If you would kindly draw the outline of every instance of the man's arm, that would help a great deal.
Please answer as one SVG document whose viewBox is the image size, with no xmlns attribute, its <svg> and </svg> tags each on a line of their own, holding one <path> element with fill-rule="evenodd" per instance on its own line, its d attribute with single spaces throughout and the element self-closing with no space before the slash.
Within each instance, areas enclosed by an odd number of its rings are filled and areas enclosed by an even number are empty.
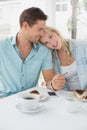
<svg viewBox="0 0 87 130">
<path fill-rule="evenodd" d="M 50 70 L 44 70 L 42 71 L 43 77 L 46 83 L 47 82 L 48 82 L 52 80 L 55 74 L 53 69 L 48 69 Z"/>
</svg>

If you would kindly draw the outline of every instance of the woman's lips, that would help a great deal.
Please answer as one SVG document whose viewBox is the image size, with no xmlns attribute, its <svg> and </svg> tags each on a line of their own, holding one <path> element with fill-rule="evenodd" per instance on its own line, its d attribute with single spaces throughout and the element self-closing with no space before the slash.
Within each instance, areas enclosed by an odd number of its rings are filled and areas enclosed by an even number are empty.
<svg viewBox="0 0 87 130">
<path fill-rule="evenodd" d="M 55 48 L 58 46 L 58 42 L 56 42 L 56 44 L 52 46 Z"/>
</svg>

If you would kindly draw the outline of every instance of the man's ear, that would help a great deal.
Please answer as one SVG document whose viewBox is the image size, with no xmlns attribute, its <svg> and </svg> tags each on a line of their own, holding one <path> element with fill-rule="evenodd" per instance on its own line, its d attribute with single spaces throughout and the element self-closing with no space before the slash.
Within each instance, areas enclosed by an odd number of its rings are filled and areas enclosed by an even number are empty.
<svg viewBox="0 0 87 130">
<path fill-rule="evenodd" d="M 25 21 L 26 22 L 23 22 L 22 26 L 26 28 L 26 27 L 30 25 Z"/>
</svg>

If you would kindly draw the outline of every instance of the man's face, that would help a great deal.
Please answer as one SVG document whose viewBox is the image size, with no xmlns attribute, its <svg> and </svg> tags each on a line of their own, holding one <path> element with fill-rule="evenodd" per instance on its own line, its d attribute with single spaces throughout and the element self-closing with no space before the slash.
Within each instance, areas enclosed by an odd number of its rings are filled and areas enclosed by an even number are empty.
<svg viewBox="0 0 87 130">
<path fill-rule="evenodd" d="M 43 34 L 44 33 L 43 29 L 44 29 L 46 24 L 44 20 L 39 20 L 35 23 L 37 24 L 34 24 L 34 25 L 30 27 L 31 26 L 28 26 L 27 35 L 28 41 L 33 42 L 37 42 L 39 39 Z"/>
</svg>

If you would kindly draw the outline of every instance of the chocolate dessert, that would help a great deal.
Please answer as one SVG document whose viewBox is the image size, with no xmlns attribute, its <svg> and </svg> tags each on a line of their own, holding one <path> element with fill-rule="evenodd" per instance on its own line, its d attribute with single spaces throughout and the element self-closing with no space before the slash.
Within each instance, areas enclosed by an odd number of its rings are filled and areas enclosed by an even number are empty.
<svg viewBox="0 0 87 130">
<path fill-rule="evenodd" d="M 87 91 L 83 90 L 75 90 L 74 96 L 75 94 L 76 98 L 81 99 L 87 99 Z"/>
<path fill-rule="evenodd" d="M 84 90 L 76 90 L 77 93 L 81 95 L 82 94 L 84 93 Z"/>
<path fill-rule="evenodd" d="M 40 95 L 40 94 L 37 90 L 33 90 L 28 93 L 30 93 Z"/>
</svg>

